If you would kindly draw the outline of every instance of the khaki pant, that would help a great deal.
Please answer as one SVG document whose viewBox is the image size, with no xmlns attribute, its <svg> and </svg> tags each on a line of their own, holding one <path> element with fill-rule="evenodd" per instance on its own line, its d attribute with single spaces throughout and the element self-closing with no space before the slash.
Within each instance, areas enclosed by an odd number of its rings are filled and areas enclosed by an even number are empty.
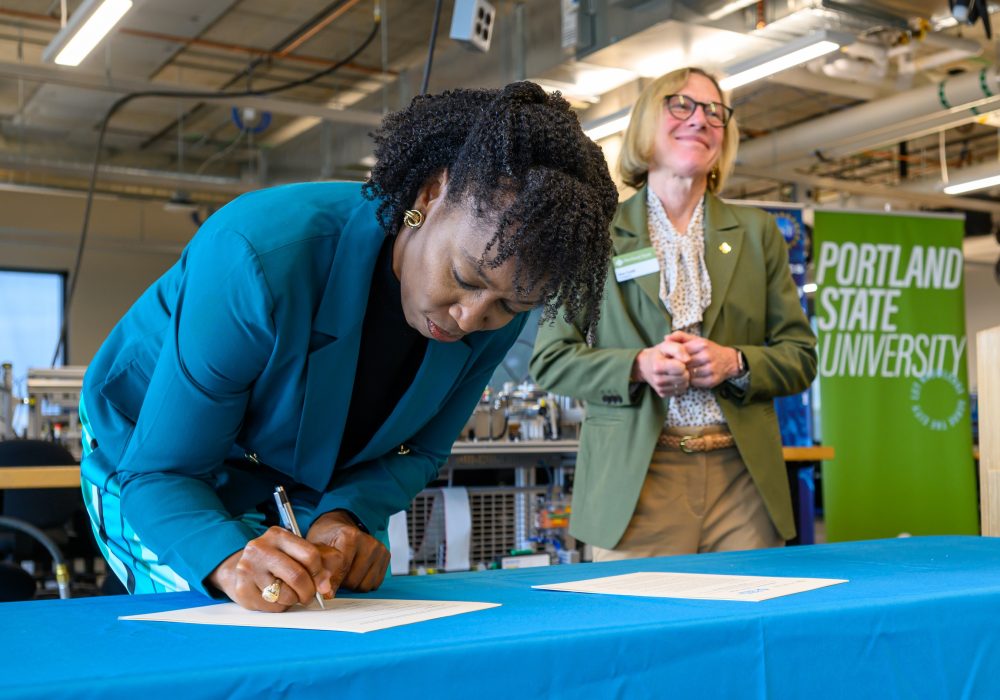
<svg viewBox="0 0 1000 700">
<path fill-rule="evenodd" d="M 689 454 L 680 450 L 657 446 L 655 451 L 633 516 L 622 538 L 614 550 L 593 546 L 593 561 L 603 561 L 706 552 L 731 551 L 784 546 L 784 541 L 774 527 L 761 496 L 735 447 Z M 681 435 L 719 432 L 720 428 L 710 426 L 702 429 L 667 429 L 667 434 Z"/>
</svg>

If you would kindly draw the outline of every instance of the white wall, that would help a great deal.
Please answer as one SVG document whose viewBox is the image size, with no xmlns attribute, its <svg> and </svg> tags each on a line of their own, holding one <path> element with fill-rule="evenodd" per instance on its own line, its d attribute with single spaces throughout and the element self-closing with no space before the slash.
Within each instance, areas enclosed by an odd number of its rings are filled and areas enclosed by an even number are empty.
<svg viewBox="0 0 1000 700">
<path fill-rule="evenodd" d="M 75 297 L 70 312 L 68 364 L 88 364 L 103 340 L 122 314 L 149 285 L 178 259 L 181 249 L 197 228 L 187 213 L 165 212 L 161 203 L 103 197 L 95 200 L 88 240 L 84 253 Z M 0 268 L 69 272 L 78 244 L 85 200 L 75 193 L 55 196 L 25 189 L 0 188 Z M 27 300 L 5 300 L 0 303 L 31 303 Z M 16 373 L 27 368 L 15 368 Z"/>
<path fill-rule="evenodd" d="M 969 381 L 970 390 L 974 392 L 978 386 L 976 342 L 976 333 L 1000 325 L 1000 280 L 995 279 L 992 264 L 966 263 L 965 268 L 966 328 L 968 347 Z"/>
</svg>

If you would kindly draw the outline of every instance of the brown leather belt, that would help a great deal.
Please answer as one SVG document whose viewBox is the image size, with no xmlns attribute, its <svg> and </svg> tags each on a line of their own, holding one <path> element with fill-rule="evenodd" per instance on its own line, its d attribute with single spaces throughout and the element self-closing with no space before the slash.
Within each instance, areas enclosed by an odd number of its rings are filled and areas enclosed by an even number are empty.
<svg viewBox="0 0 1000 700">
<path fill-rule="evenodd" d="M 733 447 L 736 441 L 730 433 L 714 433 L 697 436 L 693 435 L 672 435 L 661 433 L 656 441 L 658 446 L 681 450 L 686 453 L 704 452 Z"/>
</svg>

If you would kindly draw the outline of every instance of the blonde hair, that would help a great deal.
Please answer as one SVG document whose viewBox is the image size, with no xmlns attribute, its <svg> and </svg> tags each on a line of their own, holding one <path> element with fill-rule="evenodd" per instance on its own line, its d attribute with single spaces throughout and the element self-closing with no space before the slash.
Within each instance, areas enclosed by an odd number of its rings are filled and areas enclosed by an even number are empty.
<svg viewBox="0 0 1000 700">
<path fill-rule="evenodd" d="M 724 102 L 725 96 L 714 76 L 702 69 L 695 67 L 686 67 L 668 73 L 656 79 L 643 90 L 631 111 L 631 118 L 624 136 L 618 162 L 618 170 L 625 184 L 638 188 L 645 184 L 653 151 L 656 130 L 664 108 L 664 100 L 667 95 L 675 94 L 685 85 L 692 74 L 702 75 L 712 81 Z M 707 188 L 714 193 L 721 191 L 734 165 L 739 142 L 739 132 L 734 115 L 725 128 L 720 155 L 707 179 Z"/>
</svg>

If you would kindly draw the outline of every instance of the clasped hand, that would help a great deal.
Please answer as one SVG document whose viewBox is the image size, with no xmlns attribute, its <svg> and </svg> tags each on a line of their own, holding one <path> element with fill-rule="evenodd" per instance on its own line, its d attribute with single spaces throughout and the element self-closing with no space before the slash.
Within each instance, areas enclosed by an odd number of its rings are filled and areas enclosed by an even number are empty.
<svg viewBox="0 0 1000 700">
<path fill-rule="evenodd" d="M 709 389 L 738 373 L 738 362 L 735 349 L 720 345 L 708 339 L 682 331 L 673 331 L 659 344 L 639 351 L 633 366 L 633 379 L 647 383 L 659 397 L 682 395 L 690 387 Z"/>
<path fill-rule="evenodd" d="M 362 592 L 375 590 L 383 581 L 390 559 L 389 551 L 376 539 L 361 531 L 346 513 L 334 511 L 323 515 L 315 521 L 303 539 L 282 528 L 273 526 L 222 562 L 209 577 L 210 582 L 243 608 L 279 613 L 297 603 L 308 605 L 318 593 L 328 600 L 341 588 Z M 280 596 L 276 602 L 270 603 L 261 598 L 261 591 L 277 579 L 282 582 Z"/>
</svg>

